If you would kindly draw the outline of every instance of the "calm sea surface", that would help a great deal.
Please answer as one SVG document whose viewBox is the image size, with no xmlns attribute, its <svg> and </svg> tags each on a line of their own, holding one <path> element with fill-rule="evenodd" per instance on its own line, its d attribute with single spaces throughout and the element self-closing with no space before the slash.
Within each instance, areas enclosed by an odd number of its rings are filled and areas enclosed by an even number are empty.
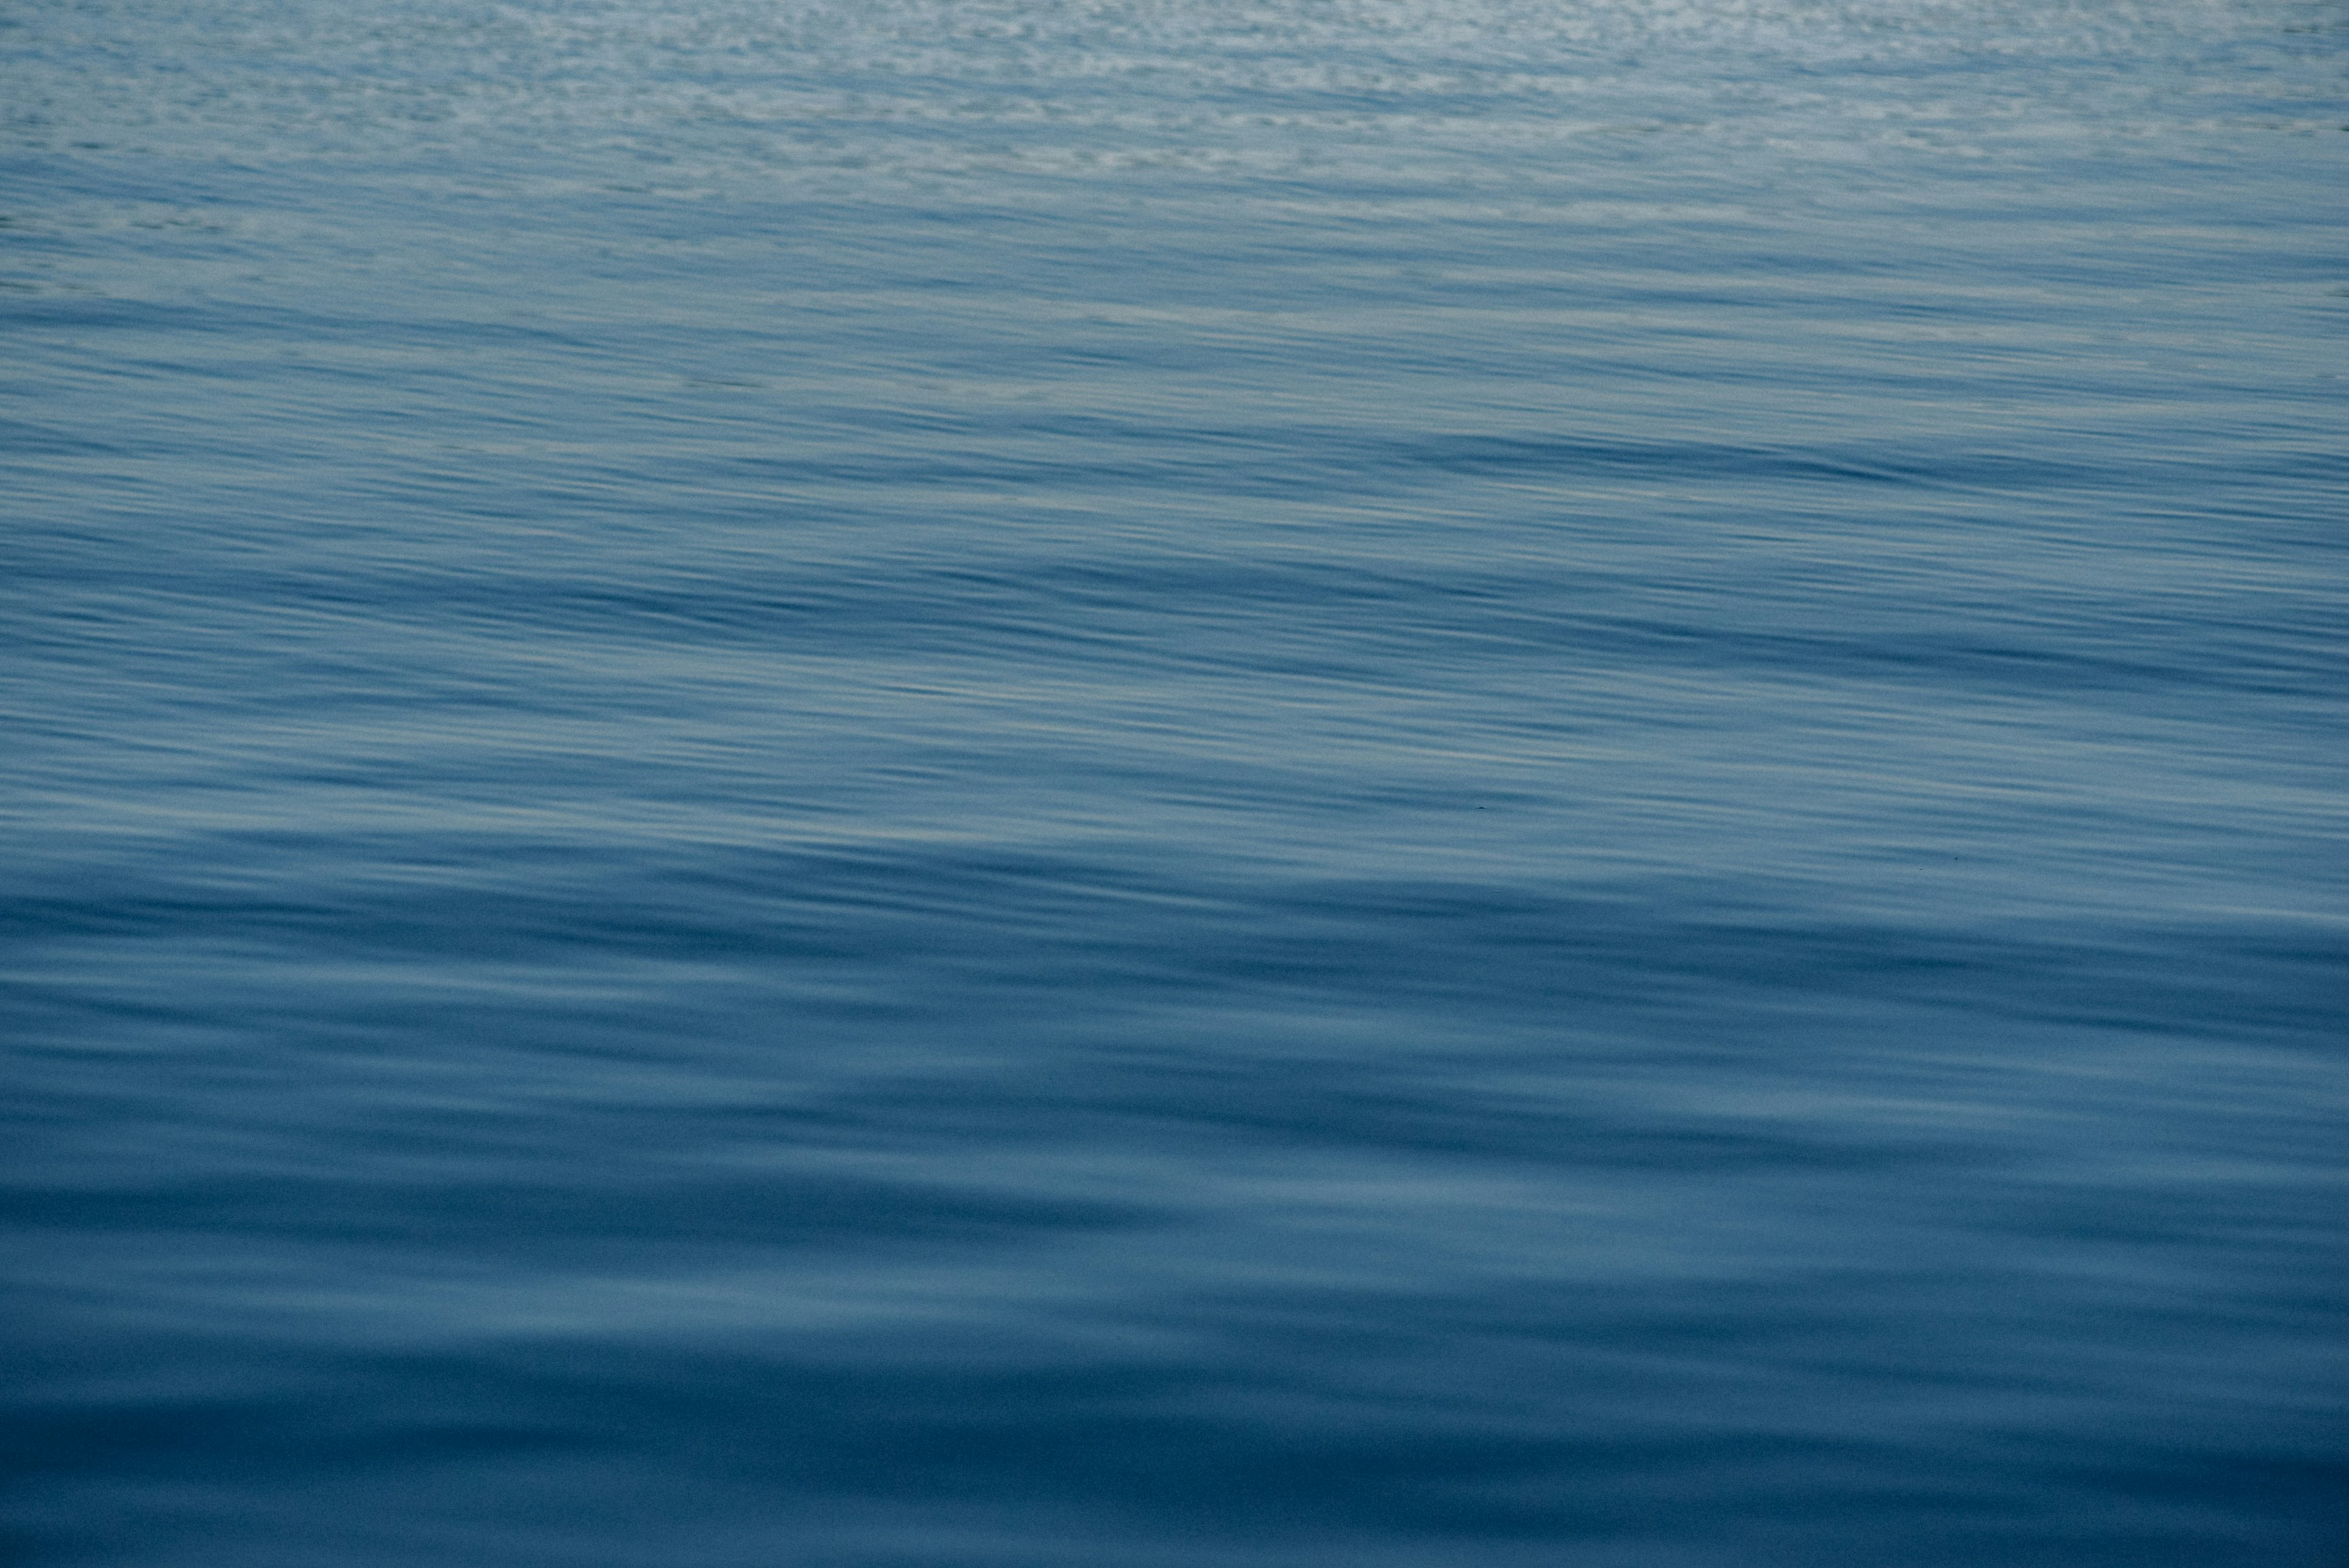
<svg viewBox="0 0 2349 1568">
<path fill-rule="evenodd" d="M 2349 7 L 2310 0 L 24 0 L 0 12 L 0 898 L 10 1561 L 117 1568 L 2334 1568 L 2349 1526 Z"/>
</svg>

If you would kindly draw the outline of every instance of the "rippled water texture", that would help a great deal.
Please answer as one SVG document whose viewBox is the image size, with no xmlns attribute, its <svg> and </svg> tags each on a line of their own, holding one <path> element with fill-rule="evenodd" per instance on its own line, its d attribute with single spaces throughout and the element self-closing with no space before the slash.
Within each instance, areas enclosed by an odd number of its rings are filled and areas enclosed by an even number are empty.
<svg viewBox="0 0 2349 1568">
<path fill-rule="evenodd" d="M 0 14 L 8 1526 L 22 1563 L 188 1568 L 2337 1568 L 2349 1543 L 2349 1117 L 2342 830 L 2349 16 L 2340 0 L 103 0 Z"/>
</svg>

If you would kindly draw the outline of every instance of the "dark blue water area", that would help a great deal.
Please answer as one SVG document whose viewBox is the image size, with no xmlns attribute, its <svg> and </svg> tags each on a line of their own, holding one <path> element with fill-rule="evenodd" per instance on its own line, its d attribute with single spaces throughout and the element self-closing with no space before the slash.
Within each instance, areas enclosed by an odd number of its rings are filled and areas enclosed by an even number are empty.
<svg viewBox="0 0 2349 1568">
<path fill-rule="evenodd" d="M 128 1568 L 2339 1568 L 2349 1553 L 2349 861 L 2343 849 L 2349 545 L 2349 14 L 2337 0 L 878 0 L 854 6 L 774 0 L 59 0 L 0 14 L 0 981 L 9 1561 Z"/>
</svg>

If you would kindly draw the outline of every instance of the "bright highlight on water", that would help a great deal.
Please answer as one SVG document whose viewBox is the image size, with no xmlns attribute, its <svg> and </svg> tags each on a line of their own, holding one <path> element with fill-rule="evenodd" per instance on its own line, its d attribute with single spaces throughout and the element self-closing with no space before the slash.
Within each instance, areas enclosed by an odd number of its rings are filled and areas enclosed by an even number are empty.
<svg viewBox="0 0 2349 1568">
<path fill-rule="evenodd" d="M 68 1568 L 2338 1568 L 2349 1548 L 2349 1064 L 2343 1055 L 2349 11 L 2337 0 L 60 0 L 2 15 L 0 812 L 8 1562 Z"/>
</svg>

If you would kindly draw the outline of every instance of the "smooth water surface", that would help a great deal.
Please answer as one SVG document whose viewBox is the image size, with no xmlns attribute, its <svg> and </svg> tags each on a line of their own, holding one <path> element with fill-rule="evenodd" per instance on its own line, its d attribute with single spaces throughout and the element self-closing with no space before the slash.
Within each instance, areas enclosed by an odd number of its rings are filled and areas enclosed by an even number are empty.
<svg viewBox="0 0 2349 1568">
<path fill-rule="evenodd" d="M 2335 1568 L 2349 1545 L 2349 864 L 2342 851 L 2349 498 L 2349 12 L 2339 0 L 54 0 L 2 12 L 0 770 L 12 1551 L 23 1563 L 162 1568 Z"/>
</svg>

